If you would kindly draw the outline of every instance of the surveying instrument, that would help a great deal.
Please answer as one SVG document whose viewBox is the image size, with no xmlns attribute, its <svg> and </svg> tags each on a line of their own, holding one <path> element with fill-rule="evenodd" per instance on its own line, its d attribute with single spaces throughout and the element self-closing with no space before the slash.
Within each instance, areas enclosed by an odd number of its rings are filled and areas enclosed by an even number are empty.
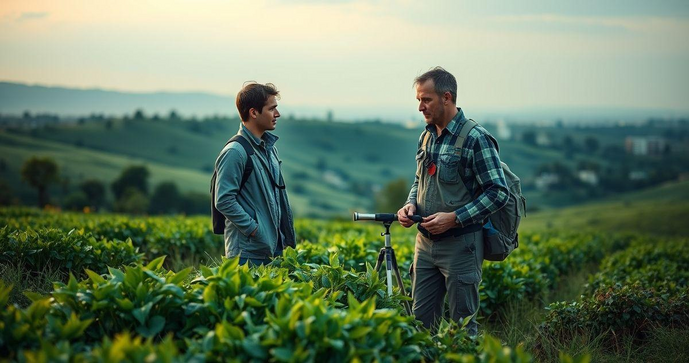
<svg viewBox="0 0 689 363">
<path fill-rule="evenodd" d="M 392 274 L 394 272 L 400 292 L 403 296 L 408 297 L 405 289 L 403 283 L 395 255 L 394 250 L 391 245 L 390 227 L 393 222 L 398 220 L 396 214 L 390 213 L 381 213 L 371 214 L 354 212 L 353 221 L 375 221 L 382 222 L 386 230 L 380 235 L 385 237 L 385 246 L 380 250 L 375 268 L 379 273 L 385 260 L 387 290 L 388 296 L 392 296 L 393 287 Z M 412 314 L 411 308 L 408 301 L 404 300 L 403 303 L 408 316 Z M 421 222 L 423 218 L 419 215 L 413 215 L 408 218 L 416 223 Z"/>
</svg>

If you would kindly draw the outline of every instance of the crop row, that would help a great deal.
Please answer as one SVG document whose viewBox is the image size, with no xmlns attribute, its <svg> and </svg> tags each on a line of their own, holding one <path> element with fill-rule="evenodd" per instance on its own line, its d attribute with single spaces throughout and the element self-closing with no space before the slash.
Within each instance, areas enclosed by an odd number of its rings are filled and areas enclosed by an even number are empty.
<svg viewBox="0 0 689 363">
<path fill-rule="evenodd" d="M 445 323 L 434 337 L 411 317 L 401 315 L 399 310 L 376 308 L 376 293 L 359 301 L 354 294 L 332 288 L 314 287 L 315 276 L 299 281 L 293 278 L 297 272 L 308 276 L 313 269 L 294 271 L 275 266 L 256 268 L 238 267 L 238 259 L 226 260 L 215 268 L 200 267 L 200 274 L 192 274 L 191 267 L 176 273 L 162 268 L 162 257 L 144 266 L 139 264 L 121 269 L 112 268 L 102 275 L 87 270 L 88 279 L 79 282 L 72 276 L 66 284 L 57 282 L 53 293 L 45 297 L 32 296 L 35 301 L 25 310 L 7 304 L 8 288 L 0 282 L 0 355 L 13 360 L 30 360 L 39 356 L 49 361 L 58 357 L 92 361 L 110 357 L 150 357 L 163 361 L 222 361 L 229 359 L 240 361 L 401 361 L 475 359 L 478 349 L 476 341 L 470 338 L 454 323 Z M 485 340 L 484 361 L 501 356 L 503 361 L 526 361 L 531 358 L 519 349 L 504 348 L 489 338 Z"/>
<path fill-rule="evenodd" d="M 591 278 L 581 301 L 555 303 L 547 307 L 550 311 L 540 328 L 545 337 L 562 341 L 571 339 L 577 335 L 602 336 L 604 341 L 612 346 L 618 338 L 627 336 L 636 339 L 642 339 L 656 327 L 674 328 L 689 328 L 689 241 L 680 239 L 663 241 L 647 238 L 633 243 L 626 249 L 616 253 L 603 260 L 600 271 Z"/>
<path fill-rule="evenodd" d="M 177 262 L 165 266 L 178 270 L 187 266 L 196 265 L 210 255 L 220 259 L 222 242 L 210 232 L 207 218 L 199 217 L 188 218 L 176 217 L 135 218 L 122 216 L 44 213 L 35 214 L 29 210 L 24 214 L 11 210 L 0 210 L 0 222 L 7 222 L 6 235 L 14 228 L 21 229 L 10 233 L 21 234 L 26 233 L 37 234 L 42 242 L 63 239 L 58 231 L 39 229 L 32 232 L 22 230 L 23 226 L 58 228 L 68 235 L 78 234 L 81 239 L 103 240 L 129 251 L 128 241 L 149 261 L 164 254 Z M 535 298 L 557 285 L 561 277 L 591 263 L 597 263 L 605 256 L 628 245 L 635 237 L 576 233 L 551 232 L 546 234 L 522 234 L 520 247 L 503 263 L 484 263 L 481 290 L 482 313 L 490 314 L 509 301 Z M 381 236 L 382 226 L 372 223 L 336 222 L 298 220 L 296 226 L 299 242 L 296 253 L 281 260 L 299 264 L 332 265 L 331 254 L 337 253 L 338 261 L 348 276 L 358 276 L 366 271 L 367 265 L 375 265 L 383 241 Z M 415 230 L 398 227 L 393 229 L 393 243 L 408 294 L 411 285 L 407 274 L 413 255 Z M 119 267 L 130 261 L 95 259 L 99 265 L 70 265 L 70 255 L 57 261 L 60 266 L 73 267 L 78 274 L 84 267 L 102 273 L 105 266 Z M 33 244 L 19 244 L 15 250 L 24 248 L 26 254 L 36 249 Z M 47 247 L 42 250 L 44 254 L 59 254 Z M 0 246 L 5 237 L 0 233 Z M 331 276 L 334 280 L 339 281 L 340 276 Z M 74 227 L 80 230 L 70 232 Z"/>
</svg>

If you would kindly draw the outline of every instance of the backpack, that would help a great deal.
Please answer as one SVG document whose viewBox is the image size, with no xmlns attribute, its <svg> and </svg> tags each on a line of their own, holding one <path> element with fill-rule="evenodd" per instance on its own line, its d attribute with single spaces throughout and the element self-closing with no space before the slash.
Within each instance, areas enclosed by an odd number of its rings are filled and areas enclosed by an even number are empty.
<svg viewBox="0 0 689 363">
<path fill-rule="evenodd" d="M 215 168 L 211 181 L 210 189 L 211 197 L 211 206 L 212 224 L 213 232 L 220 235 L 224 234 L 225 226 L 225 216 L 220 212 L 219 212 L 215 206 L 215 187 L 217 176 L 217 168 Z M 245 165 L 239 190 L 241 190 L 247 181 L 254 168 L 253 162 L 251 157 L 254 153 L 254 149 L 245 138 L 240 135 L 235 135 L 224 145 L 226 146 L 233 142 L 239 142 L 244 149 L 247 155 L 247 161 Z"/>
<path fill-rule="evenodd" d="M 502 208 L 489 216 L 483 227 L 484 231 L 484 259 L 490 261 L 504 261 L 510 253 L 519 246 L 518 237 L 518 228 L 522 217 L 526 217 L 526 200 L 522 193 L 521 188 L 520 180 L 509 168 L 505 163 L 501 161 L 501 165 L 506 179 L 509 196 L 507 204 Z M 474 120 L 468 119 L 461 129 L 454 147 L 462 147 L 465 140 L 468 134 L 474 127 L 478 125 Z M 499 152 L 499 147 L 497 141 L 491 135 L 491 139 Z"/>
</svg>

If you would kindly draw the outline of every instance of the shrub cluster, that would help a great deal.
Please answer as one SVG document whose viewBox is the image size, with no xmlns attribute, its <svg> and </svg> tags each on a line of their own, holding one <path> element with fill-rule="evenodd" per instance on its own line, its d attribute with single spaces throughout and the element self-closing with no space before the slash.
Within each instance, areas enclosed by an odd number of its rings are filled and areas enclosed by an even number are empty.
<svg viewBox="0 0 689 363">
<path fill-rule="evenodd" d="M 544 337 L 561 341 L 570 339 L 575 335 L 585 333 L 595 337 L 602 335 L 608 345 L 613 345 L 622 337 L 630 337 L 634 339 L 643 339 L 651 330 L 660 326 L 671 328 L 689 328 L 689 249 L 689 241 L 683 240 L 662 241 L 647 238 L 632 243 L 629 248 L 612 255 L 602 262 L 600 271 L 592 277 L 580 302 L 559 302 L 549 306 L 549 313 L 540 328 Z"/>
<path fill-rule="evenodd" d="M 53 359 L 70 357 L 74 360 L 96 361 L 105 357 L 116 359 L 154 359 L 164 361 L 223 361 L 227 359 L 287 361 L 365 361 L 474 360 L 479 348 L 475 342 L 453 323 L 444 323 L 434 338 L 411 317 L 401 315 L 398 310 L 376 308 L 375 296 L 359 302 L 351 292 L 346 297 L 346 310 L 340 307 L 339 298 L 344 292 L 334 292 L 325 287 L 315 288 L 312 283 L 293 281 L 289 277 L 297 271 L 273 266 L 256 268 L 238 267 L 238 259 L 226 260 L 216 268 L 201 267 L 199 275 L 193 275 L 190 268 L 175 273 L 162 268 L 162 258 L 145 265 L 128 266 L 121 270 L 113 268 L 103 275 L 87 270 L 88 279 L 79 282 L 72 276 L 66 284 L 57 283 L 51 296 L 39 297 L 25 310 L 7 304 L 8 287 L 0 282 L 0 354 L 12 360 Z M 502 356 L 502 361 L 527 361 L 531 358 L 520 349 L 511 350 L 488 338 L 479 361 L 490 361 Z M 311 269 L 294 266 L 303 273 Z"/>
</svg>

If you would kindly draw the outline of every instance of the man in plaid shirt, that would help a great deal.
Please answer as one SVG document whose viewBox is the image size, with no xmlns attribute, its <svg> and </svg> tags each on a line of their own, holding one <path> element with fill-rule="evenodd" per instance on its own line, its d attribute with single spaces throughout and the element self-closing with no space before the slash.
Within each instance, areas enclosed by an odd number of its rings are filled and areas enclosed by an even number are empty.
<svg viewBox="0 0 689 363">
<path fill-rule="evenodd" d="M 471 129 L 462 142 L 461 129 L 467 121 L 461 109 L 456 107 L 457 85 L 454 76 L 439 66 L 415 78 L 419 111 L 423 113 L 427 125 L 419 140 L 419 147 L 416 155 L 417 167 L 415 180 L 406 203 L 397 213 L 400 224 L 408 228 L 414 224 L 409 215 L 418 214 L 425 217 L 418 227 L 413 264 L 411 269 L 413 306 L 414 315 L 428 328 L 433 329 L 443 313 L 445 294 L 448 295 L 450 318 L 458 322 L 467 317 L 471 319 L 467 326 L 470 334 L 477 335 L 477 324 L 475 318 L 479 305 L 479 284 L 481 280 L 483 255 L 483 225 L 488 216 L 502 208 L 508 201 L 509 193 L 505 177 L 501 167 L 495 139 L 480 125 Z"/>
</svg>

